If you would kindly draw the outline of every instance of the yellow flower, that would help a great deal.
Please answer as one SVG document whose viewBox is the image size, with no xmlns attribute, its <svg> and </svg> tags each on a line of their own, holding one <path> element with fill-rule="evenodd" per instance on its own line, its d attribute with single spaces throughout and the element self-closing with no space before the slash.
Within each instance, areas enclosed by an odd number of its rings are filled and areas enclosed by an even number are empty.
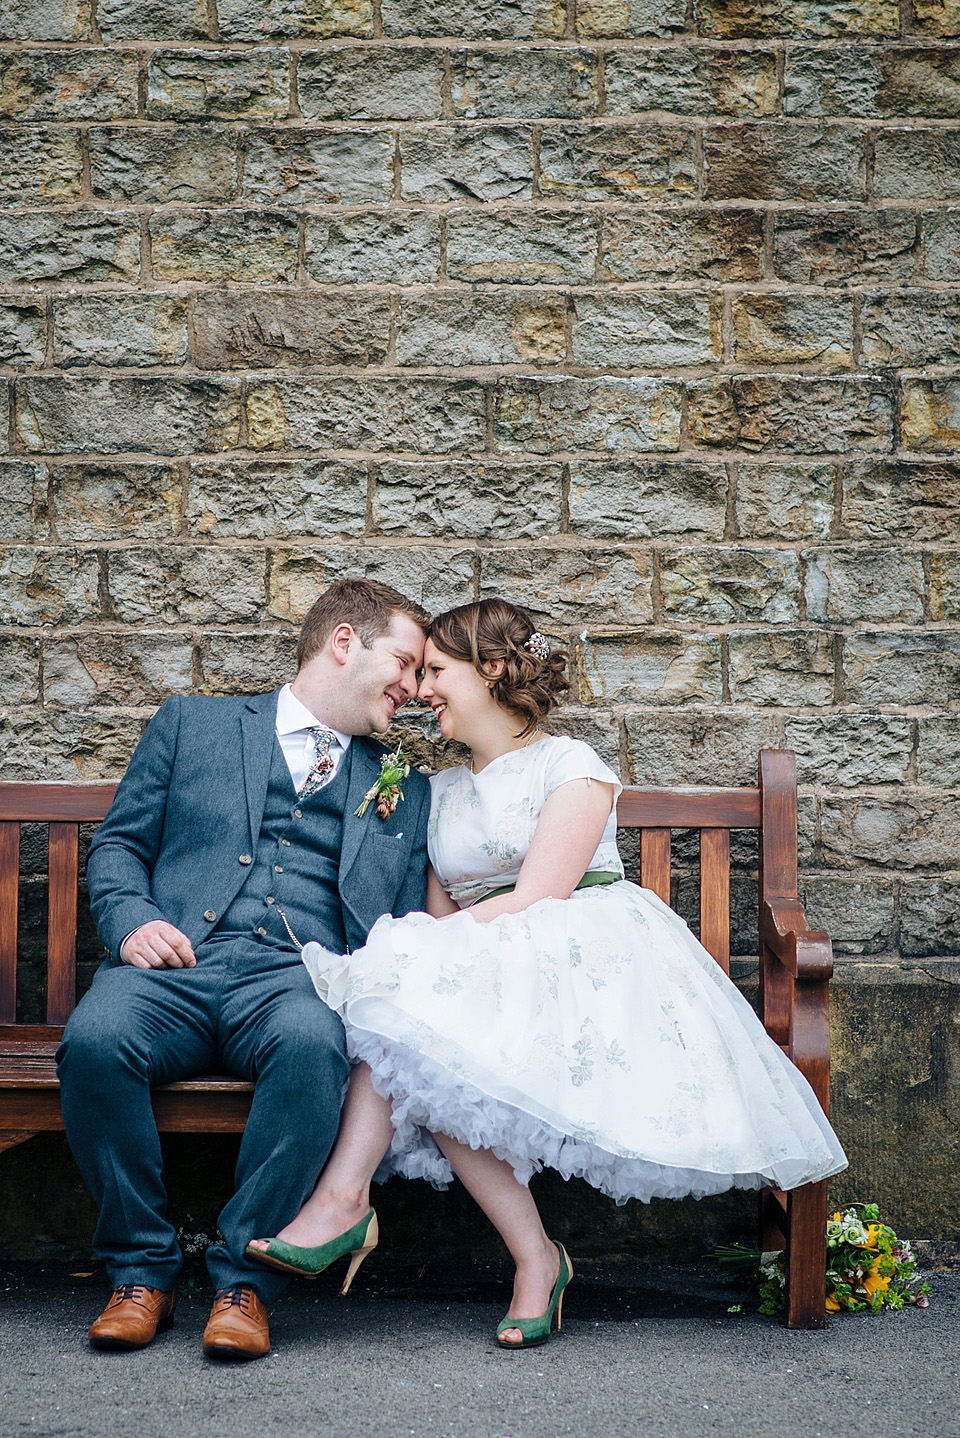
<svg viewBox="0 0 960 1438">
<path fill-rule="evenodd" d="M 825 1311 L 829 1313 L 839 1313 L 841 1310 L 841 1306 L 834 1293 L 826 1296 L 825 1305 Z"/>
<path fill-rule="evenodd" d="M 865 1294 L 871 1299 L 877 1291 L 884 1292 L 890 1285 L 890 1276 L 883 1277 L 876 1271 L 877 1267 L 875 1262 L 864 1278 L 862 1286 Z"/>
<path fill-rule="evenodd" d="M 867 1228 L 867 1244 L 860 1245 L 869 1249 L 876 1250 L 881 1226 L 878 1224 L 869 1224 Z"/>
</svg>

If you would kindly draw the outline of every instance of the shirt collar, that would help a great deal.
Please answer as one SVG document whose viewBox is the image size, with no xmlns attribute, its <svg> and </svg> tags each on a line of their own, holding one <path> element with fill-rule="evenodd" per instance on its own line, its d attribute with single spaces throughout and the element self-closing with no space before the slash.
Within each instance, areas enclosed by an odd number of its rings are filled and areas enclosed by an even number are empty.
<svg viewBox="0 0 960 1438">
<path fill-rule="evenodd" d="M 278 697 L 276 723 L 276 731 L 279 736 L 316 727 L 321 723 L 293 693 L 290 685 L 286 684 L 281 689 Z M 351 736 L 338 731 L 329 725 L 322 725 L 334 734 L 341 748 L 345 751 L 349 748 Z"/>
</svg>

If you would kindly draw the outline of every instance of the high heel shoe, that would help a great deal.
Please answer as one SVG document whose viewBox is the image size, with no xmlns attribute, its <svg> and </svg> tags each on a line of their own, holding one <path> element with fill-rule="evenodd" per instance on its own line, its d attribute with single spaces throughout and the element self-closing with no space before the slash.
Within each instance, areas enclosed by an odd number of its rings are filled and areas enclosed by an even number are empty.
<svg viewBox="0 0 960 1438">
<path fill-rule="evenodd" d="M 378 1244 L 379 1233 L 377 1215 L 372 1207 L 365 1217 L 348 1230 L 324 1244 L 312 1247 L 300 1247 L 276 1238 L 269 1239 L 267 1250 L 262 1250 L 248 1245 L 245 1251 L 247 1257 L 276 1269 L 314 1279 L 340 1256 L 350 1253 L 351 1258 L 340 1294 L 345 1297 L 361 1263 Z"/>
<path fill-rule="evenodd" d="M 552 1291 L 546 1312 L 531 1319 L 512 1318 L 507 1316 L 499 1323 L 497 1331 L 497 1344 L 505 1349 L 519 1349 L 544 1344 L 553 1332 L 562 1330 L 562 1307 L 564 1291 L 573 1277 L 572 1263 L 562 1243 L 553 1241 L 560 1255 L 560 1265 L 557 1279 Z M 521 1342 L 504 1341 L 500 1336 L 504 1330 L 518 1328 L 523 1336 Z"/>
</svg>

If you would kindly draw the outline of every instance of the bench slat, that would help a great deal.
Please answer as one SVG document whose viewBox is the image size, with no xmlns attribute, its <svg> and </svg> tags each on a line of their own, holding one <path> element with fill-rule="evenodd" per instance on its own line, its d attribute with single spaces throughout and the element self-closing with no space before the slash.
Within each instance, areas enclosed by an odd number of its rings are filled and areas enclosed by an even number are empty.
<svg viewBox="0 0 960 1438">
<path fill-rule="evenodd" d="M 47 1022 L 51 1024 L 65 1023 L 76 1004 L 76 944 L 79 868 L 79 823 L 51 822 L 49 826 L 49 868 Z"/>
<path fill-rule="evenodd" d="M 617 804 L 617 822 L 619 827 L 686 828 L 759 828 L 761 821 L 760 792 L 755 788 L 735 789 L 623 790 Z"/>
<path fill-rule="evenodd" d="M 98 822 L 105 817 L 117 788 L 117 783 L 97 783 L 85 785 L 30 782 L 20 783 L 5 781 L 0 783 L 0 821 L 45 822 L 49 821 Z"/>
<path fill-rule="evenodd" d="M 700 837 L 700 941 L 728 975 L 730 971 L 730 830 L 710 828 L 701 830 Z"/>
<path fill-rule="evenodd" d="M 640 880 L 642 886 L 651 890 L 666 903 L 670 903 L 670 880 L 671 832 L 669 828 L 649 828 L 641 831 L 640 856 L 641 869 Z"/>
<path fill-rule="evenodd" d="M 0 822 L 0 1023 L 15 1023 L 16 1015 L 17 948 L 20 839 L 20 826 L 18 822 Z"/>
</svg>

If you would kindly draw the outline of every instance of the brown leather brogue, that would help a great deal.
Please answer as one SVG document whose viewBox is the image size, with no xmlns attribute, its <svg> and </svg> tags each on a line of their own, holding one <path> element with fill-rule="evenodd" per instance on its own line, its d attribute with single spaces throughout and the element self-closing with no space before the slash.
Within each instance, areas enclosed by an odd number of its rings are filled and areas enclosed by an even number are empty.
<svg viewBox="0 0 960 1438">
<path fill-rule="evenodd" d="M 90 1343 L 96 1348 L 118 1350 L 138 1349 L 147 1346 L 158 1332 L 173 1326 L 176 1292 L 150 1288 L 137 1284 L 123 1284 L 114 1291 L 106 1308 L 90 1327 L 88 1334 Z"/>
<path fill-rule="evenodd" d="M 267 1355 L 271 1346 L 266 1307 L 252 1288 L 244 1284 L 217 1290 L 202 1342 L 204 1354 L 212 1358 L 228 1360 L 249 1360 Z"/>
</svg>

